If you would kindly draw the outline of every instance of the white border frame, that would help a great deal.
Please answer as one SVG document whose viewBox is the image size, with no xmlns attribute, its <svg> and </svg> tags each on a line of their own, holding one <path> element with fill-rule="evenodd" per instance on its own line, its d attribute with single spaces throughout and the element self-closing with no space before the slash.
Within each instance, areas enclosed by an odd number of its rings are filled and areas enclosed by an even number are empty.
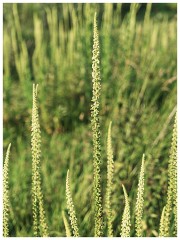
<svg viewBox="0 0 180 240">
<path fill-rule="evenodd" d="M 17 237 L 10 237 L 6 238 L 2 237 L 2 233 L 3 205 L 3 176 L 2 178 L 3 172 L 3 118 L 3 3 L 177 3 L 177 58 L 177 80 L 179 77 L 179 60 L 178 62 L 180 52 L 179 49 L 179 45 L 178 43 L 180 39 L 179 37 L 180 29 L 180 23 L 179 19 L 180 11 L 178 1 L 168 0 L 170 1 L 164 0 L 159 0 L 157 1 L 153 0 L 149 1 L 137 0 L 130 0 L 132 1 L 127 0 L 123 0 L 119 1 L 119 0 L 114 1 L 106 0 L 87 1 L 71 0 L 59 1 L 55 0 L 49 1 L 43 0 L 45 1 L 29 0 L 25 1 L 21 0 L 17 1 L 11 0 L 5 0 L 0 3 L 0 23 L 1 27 L 0 30 L 1 35 L 0 36 L 0 54 L 1 52 L 0 65 L 1 76 L 0 87 L 0 120 L 1 126 L 0 124 L 1 134 L 2 132 L 0 139 L 1 165 L 0 172 L 0 238 L 14 240 L 12 239 L 17 239 Z M 178 94 L 180 86 L 177 83 L 177 121 L 179 127 L 179 119 L 180 117 L 179 106 L 179 102 L 180 100 Z M 179 215 L 180 217 L 180 214 L 179 193 L 178 196 L 178 220 L 179 218 L 178 225 L 178 235 L 179 237 L 180 220 Z M 156 238 L 152 237 L 144 237 L 141 239 L 159 239 L 159 237 Z M 180 187 L 179 178 L 178 181 L 178 194 L 180 191 Z M 54 237 L 57 239 L 67 239 L 67 237 Z M 178 145 L 178 160 L 180 155 L 179 144 Z M 124 239 L 119 237 L 115 237 L 113 238 L 107 238 L 110 239 Z M 180 164 L 178 164 L 178 173 L 180 173 L 179 168 L 180 168 Z M 178 126 L 178 140 L 179 138 L 179 128 Z M 35 237 L 28 237 L 28 239 L 32 239 Z M 167 239 L 174 239 L 176 238 L 170 237 Z M 69 239 L 74 239 L 74 237 L 69 237 Z M 95 239 L 94 237 L 90 237 L 89 239 Z M 138 239 L 140 238 L 134 237 L 132 238 L 134 239 Z M 45 239 L 49 239 L 49 237 L 45 237 L 47 238 L 42 238 Z M 35 239 L 43 239 L 39 237 Z M 105 239 L 103 238 L 97 238 L 100 239 Z"/>
</svg>

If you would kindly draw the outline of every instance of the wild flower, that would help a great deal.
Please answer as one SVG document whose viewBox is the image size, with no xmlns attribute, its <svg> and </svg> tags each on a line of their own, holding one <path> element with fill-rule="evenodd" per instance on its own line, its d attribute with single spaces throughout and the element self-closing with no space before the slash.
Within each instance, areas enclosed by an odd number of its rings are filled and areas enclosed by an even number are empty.
<svg viewBox="0 0 180 240">
<path fill-rule="evenodd" d="M 138 237 L 142 237 L 142 228 L 143 230 L 142 221 L 143 211 L 144 195 L 144 158 L 145 158 L 144 154 L 143 154 L 141 167 L 139 179 L 137 195 L 135 210 L 135 222 L 136 236 Z"/>
<path fill-rule="evenodd" d="M 176 114 L 173 131 L 172 139 L 171 144 L 170 155 L 168 165 L 168 184 L 167 197 L 167 201 L 164 216 L 164 236 L 167 237 L 169 236 L 170 225 L 171 221 L 172 214 L 174 214 L 174 234 L 176 237 L 177 233 L 177 114 Z"/>
<path fill-rule="evenodd" d="M 121 230 L 121 237 L 130 237 L 130 229 L 131 225 L 130 218 L 130 208 L 128 196 L 125 188 L 124 185 L 122 185 L 124 193 L 125 202 L 125 206 L 122 219 Z"/>
<path fill-rule="evenodd" d="M 9 235 L 9 188 L 8 184 L 9 180 L 9 157 L 10 153 L 11 143 L 10 143 L 7 150 L 5 159 L 3 169 L 3 235 L 4 237 L 8 237 Z"/>
<path fill-rule="evenodd" d="M 73 236 L 75 237 L 79 237 L 79 232 L 77 223 L 77 219 L 74 206 L 70 190 L 69 175 L 69 170 L 67 171 L 66 184 L 66 195 L 67 207 L 70 219 L 72 230 L 73 228 Z"/>
<path fill-rule="evenodd" d="M 112 121 L 111 123 L 110 121 L 108 130 L 107 145 L 107 181 L 106 198 L 106 209 L 107 219 L 108 231 L 108 235 L 109 237 L 113 237 L 113 233 L 112 216 L 111 198 L 112 188 L 112 181 L 114 168 L 113 153 L 112 146 L 111 133 L 111 129 Z"/>
<path fill-rule="evenodd" d="M 43 200 L 43 196 L 41 186 L 41 176 L 40 172 L 41 166 L 40 167 L 41 153 L 41 134 L 39 120 L 38 106 L 37 99 L 37 91 L 38 85 L 33 84 L 33 97 L 32 118 L 32 127 L 31 132 L 32 130 L 31 139 L 32 161 L 32 202 L 33 214 L 33 218 L 34 236 L 42 235 L 43 237 L 47 237 L 48 235 L 48 228 L 47 226 L 45 214 Z"/>
<path fill-rule="evenodd" d="M 94 27 L 93 46 L 92 67 L 92 74 L 93 92 L 91 110 L 91 120 L 93 139 L 93 155 L 94 177 L 94 199 L 95 231 L 95 237 L 101 237 L 103 233 L 103 216 L 101 188 L 101 178 L 100 174 L 101 156 L 100 134 L 99 108 L 99 101 L 101 85 L 100 82 L 101 81 L 100 76 L 100 62 L 99 58 L 100 53 L 99 46 L 99 40 L 97 24 L 97 17 L 95 12 L 94 19 Z"/>
</svg>

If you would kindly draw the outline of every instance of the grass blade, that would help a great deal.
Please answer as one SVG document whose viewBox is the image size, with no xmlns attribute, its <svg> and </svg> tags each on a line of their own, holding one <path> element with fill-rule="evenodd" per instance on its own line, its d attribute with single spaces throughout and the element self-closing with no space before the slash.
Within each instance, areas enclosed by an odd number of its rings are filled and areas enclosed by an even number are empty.
<svg viewBox="0 0 180 240">
<path fill-rule="evenodd" d="M 69 224 L 64 212 L 65 211 L 62 212 L 63 220 L 66 232 L 66 237 L 71 237 L 71 232 Z"/>
<path fill-rule="evenodd" d="M 159 233 L 159 237 L 164 237 L 165 235 L 165 227 L 164 223 L 165 211 L 165 207 L 164 207 L 161 215 L 160 224 Z"/>
</svg>

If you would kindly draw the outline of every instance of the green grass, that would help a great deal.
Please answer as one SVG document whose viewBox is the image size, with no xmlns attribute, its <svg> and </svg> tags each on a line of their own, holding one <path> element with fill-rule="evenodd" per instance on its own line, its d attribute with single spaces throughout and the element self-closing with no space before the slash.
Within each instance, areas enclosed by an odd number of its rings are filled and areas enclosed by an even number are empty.
<svg viewBox="0 0 180 240">
<path fill-rule="evenodd" d="M 4 4 L 4 34 L 3 38 L 4 50 L 3 54 L 4 62 L 4 97 L 4 150 L 11 141 L 11 158 L 9 164 L 9 188 L 10 210 L 9 232 L 10 236 L 33 236 L 31 196 L 31 144 L 30 140 L 31 128 L 32 88 L 33 82 L 39 84 L 39 114 L 42 136 L 41 160 L 42 168 L 42 190 L 44 197 L 44 204 L 50 236 L 65 236 L 66 232 L 62 215 L 63 210 L 67 216 L 65 188 L 67 170 L 69 169 L 71 180 L 71 192 L 78 220 L 79 231 L 82 236 L 94 236 L 94 218 L 92 209 L 93 173 L 92 134 L 90 120 L 90 113 L 92 93 L 92 63 L 93 23 L 94 12 L 97 11 L 100 43 L 101 75 L 100 119 L 101 129 L 101 173 L 103 202 L 105 201 L 107 170 L 107 158 L 106 154 L 107 132 L 110 120 L 112 123 L 112 142 L 114 165 L 113 186 L 111 194 L 112 203 L 113 231 L 114 236 L 119 236 L 124 208 L 124 197 L 122 184 L 126 187 L 131 211 L 131 236 L 135 234 L 135 205 L 142 154 L 145 153 L 146 161 L 143 219 L 143 236 L 158 236 L 160 218 L 167 199 L 169 148 L 170 150 L 174 116 L 176 111 L 176 85 L 177 63 L 176 54 L 177 36 L 176 32 L 177 22 L 174 8 L 168 12 L 162 11 L 153 4 L 150 14 L 150 7 L 146 9 L 133 4 L 125 12 L 125 6 L 118 5 L 104 4 L 19 4 Z M 171 235 L 175 226 L 172 226 Z"/>
</svg>

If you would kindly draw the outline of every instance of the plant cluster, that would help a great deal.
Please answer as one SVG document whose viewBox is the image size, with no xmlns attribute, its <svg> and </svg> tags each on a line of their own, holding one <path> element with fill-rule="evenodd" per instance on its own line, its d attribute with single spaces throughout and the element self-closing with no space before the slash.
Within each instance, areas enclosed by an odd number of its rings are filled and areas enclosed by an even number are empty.
<svg viewBox="0 0 180 240">
<path fill-rule="evenodd" d="M 59 4 L 35 5 L 4 4 L 5 25 L 4 30 L 4 119 L 4 146 L 12 142 L 11 154 L 9 145 L 4 162 L 3 173 L 3 236 L 98 236 L 119 236 L 123 237 L 136 236 L 177 236 L 177 119 L 175 118 L 172 141 L 171 136 L 172 122 L 176 112 L 176 19 L 165 14 L 154 14 L 155 4 L 147 4 L 144 16 L 141 4 L 132 4 L 125 15 L 123 4 Z M 31 107 L 32 105 L 31 146 L 29 140 Z M 168 150 L 172 142 L 167 169 Z M 37 85 L 32 82 L 39 82 L 40 92 Z M 28 22 L 24 21 L 25 16 L 29 18 Z M 92 77 L 92 89 L 89 83 Z M 28 203 L 32 198 L 32 204 Z"/>
<path fill-rule="evenodd" d="M 101 158 L 100 129 L 99 112 L 100 102 L 99 102 L 101 86 L 100 81 L 100 53 L 98 32 L 97 23 L 97 17 L 95 12 L 94 21 L 93 54 L 92 61 L 92 82 L 93 86 L 92 95 L 91 119 L 93 142 L 93 155 L 94 177 L 93 183 L 94 185 L 94 237 L 102 237 L 104 234 L 103 209 L 101 183 Z M 37 98 L 38 90 L 37 92 L 38 85 L 33 84 L 33 96 L 32 119 L 32 132 L 31 136 L 32 156 L 32 206 L 33 218 L 34 236 L 48 236 L 48 229 L 46 221 L 41 183 L 41 175 L 40 171 L 41 167 L 40 163 L 41 155 L 41 136 Z M 167 204 L 163 209 L 160 224 L 159 236 L 169 236 L 169 230 L 172 223 L 172 219 L 171 216 L 174 215 L 174 234 L 177 235 L 177 119 L 175 118 L 170 156 L 169 160 L 168 175 L 168 181 Z M 113 158 L 113 154 L 111 138 L 111 126 L 112 122 L 110 122 L 108 131 L 107 144 L 107 191 L 106 196 L 108 235 L 112 237 L 113 235 L 112 206 L 111 201 L 113 178 L 114 163 Z M 143 153 L 141 168 L 140 171 L 135 210 L 135 229 L 137 237 L 143 237 L 143 228 L 142 224 L 144 203 L 144 191 L 145 157 Z M 75 208 L 71 195 L 69 173 L 68 169 L 66 180 L 66 191 L 67 207 L 69 215 L 70 225 L 63 212 L 63 218 L 67 237 L 71 235 L 71 229 L 72 231 L 72 236 L 79 237 L 79 232 Z M 9 204 L 8 181 L 8 171 L 10 148 L 11 144 L 9 144 L 6 155 L 3 171 L 3 234 L 6 238 L 9 233 L 8 220 Z M 125 205 L 122 217 L 121 230 L 121 237 L 130 237 L 131 231 L 131 220 L 129 199 L 124 185 L 122 185 L 124 193 Z"/>
</svg>

